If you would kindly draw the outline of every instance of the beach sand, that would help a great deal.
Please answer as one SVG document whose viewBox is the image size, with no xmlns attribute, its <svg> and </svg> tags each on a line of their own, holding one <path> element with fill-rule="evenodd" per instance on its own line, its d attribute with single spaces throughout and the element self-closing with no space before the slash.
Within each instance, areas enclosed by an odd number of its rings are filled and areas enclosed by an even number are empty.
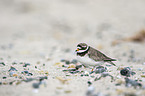
<svg viewBox="0 0 145 96">
<path fill-rule="evenodd" d="M 0 49 L 0 81 L 1 83 L 0 88 L 0 92 L 1 96 L 70 96 L 95 96 L 97 95 L 86 95 L 88 88 L 92 88 L 94 90 L 94 94 L 98 94 L 97 96 L 144 96 L 145 92 L 144 88 L 125 87 L 125 83 L 124 78 L 120 73 L 121 68 L 130 67 L 132 71 L 137 73 L 129 78 L 133 80 L 138 80 L 144 87 L 145 83 L 145 76 L 144 72 L 145 68 L 145 56 L 144 52 L 145 48 L 145 44 L 144 40 L 137 41 L 133 36 L 135 36 L 141 32 L 145 32 L 145 0 L 108 0 L 110 1 L 102 0 L 1 0 L 0 3 Z M 63 72 L 63 70 L 68 68 L 61 67 L 66 64 L 60 60 L 66 60 L 70 61 L 76 58 L 75 52 L 77 44 L 83 42 L 99 50 L 104 53 L 110 57 L 118 60 L 114 63 L 118 66 L 111 66 L 104 64 L 108 71 L 107 72 L 114 77 L 114 81 L 111 82 L 111 77 L 105 77 L 93 82 L 94 78 L 90 76 L 80 76 L 85 72 L 90 72 L 91 69 L 82 67 L 78 70 L 82 70 L 82 73 L 71 74 L 67 72 Z M 41 84 L 38 88 L 33 88 L 33 84 L 39 82 L 39 77 L 42 77 L 47 75 L 47 79 L 43 80 L 45 84 Z M 19 82 L 28 78 L 38 78 L 30 82 Z M 9 70 L 11 66 L 18 70 L 13 72 L 16 74 L 11 73 L 11 77 Z M 34 75 L 23 74 L 21 72 L 27 70 Z M 91 87 L 88 86 L 88 81 L 91 81 L 92 83 Z M 96 77 L 101 74 L 92 74 Z M 23 66 L 26 64 L 31 64 L 26 67 Z M 13 81 L 15 82 L 10 85 L 9 83 Z M 118 82 L 123 82 L 118 85 L 116 85 Z"/>
</svg>

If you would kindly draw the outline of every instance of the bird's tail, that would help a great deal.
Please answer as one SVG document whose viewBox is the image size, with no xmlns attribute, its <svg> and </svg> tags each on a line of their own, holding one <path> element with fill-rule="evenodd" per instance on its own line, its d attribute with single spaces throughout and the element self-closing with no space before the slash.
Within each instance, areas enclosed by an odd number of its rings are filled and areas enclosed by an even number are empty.
<svg viewBox="0 0 145 96">
<path fill-rule="evenodd" d="M 117 66 L 113 63 L 114 62 L 109 61 L 107 62 L 111 64 L 115 66 Z"/>
</svg>

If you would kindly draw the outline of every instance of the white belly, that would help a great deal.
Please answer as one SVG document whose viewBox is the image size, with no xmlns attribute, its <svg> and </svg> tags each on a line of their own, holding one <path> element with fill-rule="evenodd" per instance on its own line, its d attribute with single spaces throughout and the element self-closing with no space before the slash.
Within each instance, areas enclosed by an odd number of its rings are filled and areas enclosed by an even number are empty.
<svg viewBox="0 0 145 96">
<path fill-rule="evenodd" d="M 99 66 L 103 64 L 105 62 L 101 61 L 97 61 L 97 62 L 92 59 L 91 59 L 87 56 L 86 55 L 82 57 L 81 56 L 77 56 L 77 60 L 81 63 L 86 66 Z"/>
</svg>

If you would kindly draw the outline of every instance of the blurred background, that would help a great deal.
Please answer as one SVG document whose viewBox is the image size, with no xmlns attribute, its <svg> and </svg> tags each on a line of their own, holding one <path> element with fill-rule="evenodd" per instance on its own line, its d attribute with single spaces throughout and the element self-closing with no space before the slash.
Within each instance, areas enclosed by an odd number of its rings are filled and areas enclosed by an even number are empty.
<svg viewBox="0 0 145 96">
<path fill-rule="evenodd" d="M 112 44 L 116 45 L 116 40 L 119 40 L 123 38 L 127 38 L 134 35 L 145 28 L 145 1 L 143 0 L 101 0 L 0 0 L 0 44 L 1 48 L 0 55 L 3 56 L 10 56 L 15 55 L 12 57 L 27 57 L 31 56 L 32 57 L 48 56 L 52 57 L 54 53 L 56 57 L 60 53 L 62 57 L 62 52 L 72 52 L 75 50 L 77 43 L 84 42 L 94 47 L 104 51 L 104 52 L 113 56 L 117 58 L 117 55 L 114 56 L 115 52 L 118 52 L 123 47 L 117 47 L 118 51 Z M 130 45 L 126 45 L 129 49 L 131 46 Z M 143 43 L 139 43 L 141 47 Z M 124 44 L 124 42 L 120 44 Z M 115 50 L 117 51 L 110 51 Z M 111 48 L 114 47 L 114 49 Z"/>
</svg>

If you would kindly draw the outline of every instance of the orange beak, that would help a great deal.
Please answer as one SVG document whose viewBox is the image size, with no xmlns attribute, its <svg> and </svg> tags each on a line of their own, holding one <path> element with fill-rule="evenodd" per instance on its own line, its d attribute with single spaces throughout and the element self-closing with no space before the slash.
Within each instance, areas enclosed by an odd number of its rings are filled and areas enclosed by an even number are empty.
<svg viewBox="0 0 145 96">
<path fill-rule="evenodd" d="M 75 50 L 78 51 L 79 51 L 79 49 Z"/>
</svg>

